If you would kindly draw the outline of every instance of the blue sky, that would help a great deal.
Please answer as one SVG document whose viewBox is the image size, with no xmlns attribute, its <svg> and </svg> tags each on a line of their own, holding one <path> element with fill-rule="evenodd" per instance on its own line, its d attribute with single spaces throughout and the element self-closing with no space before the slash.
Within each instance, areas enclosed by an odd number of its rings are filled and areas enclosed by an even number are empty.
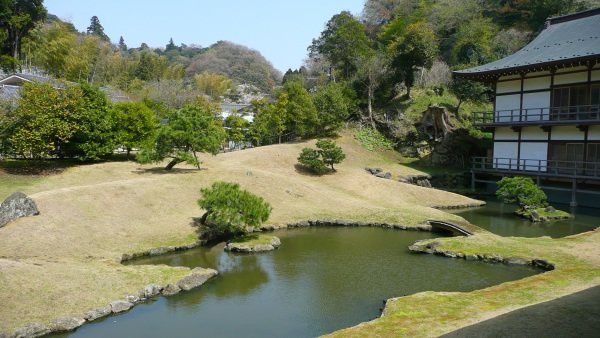
<svg viewBox="0 0 600 338">
<path fill-rule="evenodd" d="M 259 51 L 281 71 L 299 67 L 307 54 L 306 49 L 313 39 L 318 36 L 331 16 L 343 10 L 358 14 L 362 11 L 364 0 L 214 0 L 169 0 L 46 0 L 45 5 L 51 13 L 73 23 L 78 30 L 83 31 L 88 27 L 90 16 L 97 15 L 111 40 L 116 42 L 122 34 L 129 47 L 136 47 L 145 42 L 152 47 L 164 46 L 172 36 L 175 43 L 196 44 L 208 46 L 219 40 L 226 40 L 245 45 Z"/>
</svg>

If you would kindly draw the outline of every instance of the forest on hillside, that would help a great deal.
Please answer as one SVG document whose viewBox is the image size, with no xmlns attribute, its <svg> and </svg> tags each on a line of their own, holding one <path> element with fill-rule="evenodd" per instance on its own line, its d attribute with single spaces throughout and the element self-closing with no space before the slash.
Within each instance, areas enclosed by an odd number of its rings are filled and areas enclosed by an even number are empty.
<svg viewBox="0 0 600 338">
<path fill-rule="evenodd" d="M 9 0 L 0 3 L 0 65 L 5 72 L 18 71 L 38 72 L 59 79 L 82 84 L 82 90 L 71 92 L 76 98 L 89 103 L 91 98 L 98 99 L 94 87 L 109 86 L 122 91 L 150 108 L 158 118 L 172 116 L 179 109 L 194 104 L 218 114 L 218 105 L 225 101 L 241 101 L 242 97 L 252 99 L 253 122 L 249 123 L 238 115 L 217 123 L 228 128 L 230 138 L 255 145 L 271 143 L 285 135 L 301 138 L 332 136 L 347 122 L 371 129 L 378 139 L 385 137 L 408 157 L 426 157 L 439 164 L 464 166 L 471 155 L 484 153 L 489 136 L 470 127 L 469 114 L 489 107 L 493 94 L 484 84 L 453 79 L 450 71 L 483 64 L 512 54 L 533 39 L 543 29 L 546 18 L 600 6 L 600 0 L 367 0 L 360 16 L 343 10 L 329 19 L 322 31 L 307 48 L 307 57 L 303 67 L 288 70 L 283 76 L 257 51 L 226 41 L 220 41 L 209 47 L 176 44 L 172 38 L 164 47 L 151 47 L 144 43 L 137 47 L 128 46 L 124 37 L 110 42 L 98 17 L 92 17 L 85 32 L 78 32 L 73 25 L 47 13 L 42 0 Z M 440 106 L 445 113 L 450 132 L 441 139 L 420 129 L 429 106 Z M 29 110 L 0 104 L 10 125 L 17 126 Z M 109 118 L 97 112 L 111 111 L 108 103 L 101 110 L 84 104 L 89 114 L 85 123 L 96 126 L 96 121 Z M 5 133 L 3 145 L 13 151 L 17 140 L 6 131 L 0 130 L 0 139 Z M 56 140 L 37 140 L 52 152 L 57 154 Z M 90 125 L 90 135 L 104 132 Z M 83 157 L 98 158 L 93 151 Z M 108 131 L 112 122 L 104 121 Z M 62 113 L 57 111 L 57 122 Z"/>
</svg>

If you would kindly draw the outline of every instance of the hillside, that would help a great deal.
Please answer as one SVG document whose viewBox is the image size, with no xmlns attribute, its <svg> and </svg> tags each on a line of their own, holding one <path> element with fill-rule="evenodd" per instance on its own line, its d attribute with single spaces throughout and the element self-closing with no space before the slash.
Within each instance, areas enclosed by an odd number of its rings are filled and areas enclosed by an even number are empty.
<svg viewBox="0 0 600 338">
<path fill-rule="evenodd" d="M 205 52 L 195 57 L 187 68 L 185 73 L 189 76 L 201 73 L 215 73 L 227 76 L 239 84 L 251 84 L 266 92 L 272 92 L 275 85 L 279 84 L 281 77 L 281 73 L 259 52 L 250 48 L 227 41 L 220 41 L 213 45 Z"/>
</svg>

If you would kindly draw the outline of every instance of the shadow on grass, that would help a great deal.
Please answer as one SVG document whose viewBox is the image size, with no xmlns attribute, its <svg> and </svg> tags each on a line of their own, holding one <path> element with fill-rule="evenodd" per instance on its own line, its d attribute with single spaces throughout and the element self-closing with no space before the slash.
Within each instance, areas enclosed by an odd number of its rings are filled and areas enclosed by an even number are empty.
<svg viewBox="0 0 600 338">
<path fill-rule="evenodd" d="M 170 170 L 166 170 L 164 167 L 156 167 L 152 168 L 137 168 L 136 170 L 132 171 L 132 173 L 141 174 L 149 174 L 147 173 L 154 174 L 162 175 L 167 174 L 189 174 L 200 171 L 207 170 L 207 168 L 203 168 L 199 169 L 195 168 L 174 168 Z"/>
<path fill-rule="evenodd" d="M 295 171 L 300 174 L 306 176 L 317 177 L 335 174 L 337 172 L 335 171 L 329 170 L 326 172 L 322 174 L 317 174 L 306 167 L 298 163 L 294 165 Z"/>
<path fill-rule="evenodd" d="M 44 176 L 58 174 L 69 168 L 81 165 L 85 165 L 85 163 L 72 159 L 60 159 L 38 160 L 13 159 L 9 160 L 0 161 L 0 171 L 13 175 L 30 176 Z"/>
</svg>

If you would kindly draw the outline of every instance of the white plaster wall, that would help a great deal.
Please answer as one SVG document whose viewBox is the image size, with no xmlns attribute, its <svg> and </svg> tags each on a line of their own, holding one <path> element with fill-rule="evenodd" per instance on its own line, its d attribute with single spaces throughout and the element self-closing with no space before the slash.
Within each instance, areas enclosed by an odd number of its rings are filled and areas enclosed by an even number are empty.
<svg viewBox="0 0 600 338">
<path fill-rule="evenodd" d="M 525 78 L 524 81 L 524 90 L 533 90 L 544 89 L 548 89 L 550 88 L 551 80 L 550 76 L 546 76 L 548 77 L 530 78 L 532 79 Z"/>
<path fill-rule="evenodd" d="M 494 140 L 518 140 L 518 132 L 514 132 L 513 130 L 508 127 L 499 127 L 495 129 L 494 136 Z"/>
<path fill-rule="evenodd" d="M 549 118 L 549 110 L 546 108 L 550 107 L 550 91 L 545 91 L 543 92 L 527 93 L 523 95 L 523 109 L 542 108 L 538 109 L 528 110 L 523 113 L 527 115 L 526 121 L 548 120 Z"/>
<path fill-rule="evenodd" d="M 521 133 L 521 139 L 524 140 L 547 140 L 548 138 L 548 133 L 544 131 L 539 127 L 523 127 Z"/>
<path fill-rule="evenodd" d="M 599 141 L 600 139 L 600 125 L 596 125 L 594 126 L 590 126 L 588 132 L 588 140 L 595 141 Z"/>
<path fill-rule="evenodd" d="M 522 91 L 521 90 L 521 83 L 520 79 L 517 80 L 501 82 L 497 82 L 496 89 L 496 93 L 518 92 Z"/>
<path fill-rule="evenodd" d="M 516 161 L 518 153 L 518 142 L 494 142 L 494 151 L 493 155 L 494 159 L 493 168 L 503 169 L 517 169 L 517 161 Z M 509 161 L 510 158 L 513 161 Z"/>
<path fill-rule="evenodd" d="M 559 75 L 555 75 L 554 80 L 554 84 L 556 85 L 567 84 L 576 83 L 587 82 L 587 72 L 577 72 L 579 73 L 574 73 Z"/>
<path fill-rule="evenodd" d="M 510 116 L 513 115 L 513 121 L 518 121 L 519 112 L 520 106 L 520 94 L 513 95 L 504 95 L 496 97 L 496 112 L 497 122 L 511 122 Z M 512 112 L 506 110 L 514 110 Z"/>
<path fill-rule="evenodd" d="M 592 81 L 596 81 L 600 80 L 600 70 L 593 70 L 591 75 L 591 79 Z"/>
<path fill-rule="evenodd" d="M 576 126 L 560 126 L 556 127 L 552 127 L 551 140 L 563 140 L 567 141 L 574 140 L 572 141 L 579 140 L 584 140 L 584 132 L 580 131 Z"/>
<path fill-rule="evenodd" d="M 521 168 L 525 170 L 534 171 L 546 171 L 548 151 L 548 144 L 545 142 L 521 142 L 520 162 Z"/>
</svg>

